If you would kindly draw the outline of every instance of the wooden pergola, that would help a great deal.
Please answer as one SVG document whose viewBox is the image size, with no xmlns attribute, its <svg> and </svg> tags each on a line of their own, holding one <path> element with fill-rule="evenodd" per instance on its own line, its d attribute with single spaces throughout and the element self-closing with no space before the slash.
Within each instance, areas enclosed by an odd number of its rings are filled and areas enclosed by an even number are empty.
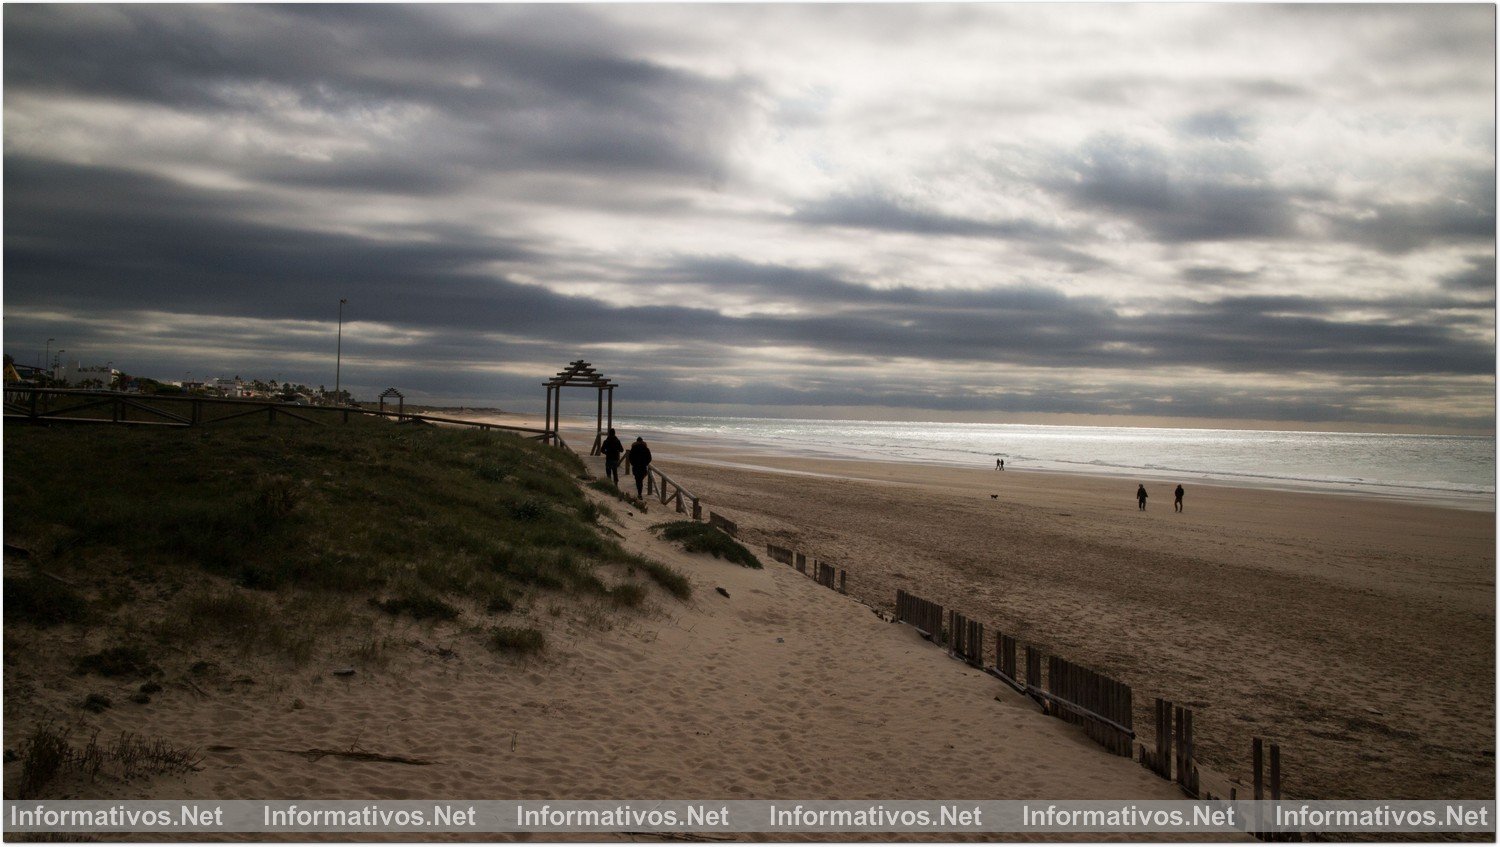
<svg viewBox="0 0 1500 847">
<path fill-rule="evenodd" d="M 596 388 L 598 392 L 598 413 L 596 435 L 589 455 L 597 455 L 600 451 L 604 432 L 612 426 L 613 389 L 617 386 L 600 374 L 587 361 L 577 360 L 544 384 L 547 390 L 546 424 L 545 428 L 551 435 L 551 444 L 563 444 L 558 432 L 560 413 L 560 399 L 562 387 Z M 606 394 L 608 397 L 606 419 Z"/>
<path fill-rule="evenodd" d="M 398 408 L 397 413 L 398 419 L 404 417 L 404 395 L 394 387 L 390 387 L 379 395 L 379 410 L 384 413 L 387 399 L 394 397 L 398 403 Z"/>
</svg>

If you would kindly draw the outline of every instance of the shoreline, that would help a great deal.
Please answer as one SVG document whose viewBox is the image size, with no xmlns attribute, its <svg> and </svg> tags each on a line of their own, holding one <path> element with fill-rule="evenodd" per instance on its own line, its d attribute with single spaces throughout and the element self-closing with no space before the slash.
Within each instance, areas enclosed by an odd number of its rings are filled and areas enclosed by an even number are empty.
<svg viewBox="0 0 1500 847">
<path fill-rule="evenodd" d="M 1148 484 L 1159 483 L 1336 496 L 1386 502 L 1397 502 L 1482 513 L 1496 513 L 1497 498 L 1495 492 L 1474 492 L 1390 483 L 1305 480 L 1287 477 L 1259 477 L 1198 471 L 1079 466 L 1075 468 L 1029 466 L 1008 460 L 1005 472 L 1121 480 Z M 729 463 L 747 470 L 759 468 L 780 472 L 798 472 L 788 464 L 793 461 L 812 463 L 886 463 L 918 467 L 983 472 L 994 468 L 928 457 L 861 456 L 834 446 L 818 447 L 767 440 L 733 441 L 731 436 L 673 432 L 655 428 L 647 420 L 633 432 L 691 454 L 699 461 Z M 574 447 L 591 443 L 593 419 L 583 416 L 563 416 L 564 438 Z M 497 414 L 467 414 L 462 417 L 537 427 L 544 425 L 540 416 L 509 412 Z M 816 471 L 840 476 L 843 471 Z"/>
<path fill-rule="evenodd" d="M 1399 491 L 1343 490 L 1309 484 L 1305 485 L 1182 474 L 1177 476 L 1130 476 L 1104 471 L 1045 469 L 1007 466 L 1004 471 L 988 470 L 997 474 L 1051 476 L 1168 485 L 1183 484 L 1221 489 L 1265 491 L 1402 503 L 1415 506 L 1493 514 L 1497 511 L 1494 497 L 1440 496 Z M 691 452 L 673 458 L 677 461 L 739 469 L 856 480 L 874 480 L 878 477 L 833 469 L 838 465 L 856 466 L 862 463 L 881 464 L 985 473 L 986 469 L 967 468 L 955 463 L 943 463 L 911 459 L 862 459 L 839 456 L 795 455 L 776 456 L 769 452 L 738 451 L 744 458 L 783 459 L 788 463 L 800 460 L 829 466 L 829 470 L 805 470 L 769 462 L 740 461 L 713 457 L 689 448 Z"/>
</svg>

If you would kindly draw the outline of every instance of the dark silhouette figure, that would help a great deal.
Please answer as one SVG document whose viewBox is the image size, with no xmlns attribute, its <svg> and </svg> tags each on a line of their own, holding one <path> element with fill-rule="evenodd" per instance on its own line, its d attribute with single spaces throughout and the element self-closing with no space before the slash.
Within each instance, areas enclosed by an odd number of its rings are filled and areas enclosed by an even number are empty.
<svg viewBox="0 0 1500 847">
<path fill-rule="evenodd" d="M 1138 501 L 1138 509 L 1144 511 L 1146 508 L 1147 492 L 1143 484 L 1139 484 L 1138 489 L 1136 493 L 1136 497 Z"/>
<path fill-rule="evenodd" d="M 997 459 L 997 470 L 1004 471 L 1005 464 L 1003 459 Z"/>
<path fill-rule="evenodd" d="M 626 450 L 618 438 L 614 429 L 610 428 L 601 446 L 601 452 L 605 458 L 605 476 L 612 480 L 617 487 L 619 483 L 618 470 L 622 454 Z"/>
<path fill-rule="evenodd" d="M 652 456 L 649 448 L 642 438 L 638 437 L 631 446 L 627 454 L 627 458 L 635 481 L 638 497 L 643 498 L 644 494 L 644 482 L 652 460 Z"/>
<path fill-rule="evenodd" d="M 1184 489 L 1182 485 L 1178 484 L 1174 493 L 1174 510 L 1179 513 L 1183 511 L 1183 503 Z"/>
</svg>

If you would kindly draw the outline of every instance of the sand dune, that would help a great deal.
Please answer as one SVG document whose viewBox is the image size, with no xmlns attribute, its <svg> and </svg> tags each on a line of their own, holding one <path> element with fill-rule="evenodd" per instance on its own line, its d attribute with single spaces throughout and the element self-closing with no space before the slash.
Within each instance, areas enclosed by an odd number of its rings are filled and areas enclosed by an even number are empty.
<svg viewBox="0 0 1500 847">
<path fill-rule="evenodd" d="M 144 785 L 75 785 L 81 796 L 189 798 L 313 798 L 832 799 L 1075 798 L 1179 799 L 1176 788 L 1127 759 L 1109 756 L 1072 726 L 1041 715 L 1033 704 L 920 639 L 911 628 L 885 622 L 870 610 L 778 564 L 758 571 L 679 551 L 652 536 L 648 527 L 666 514 L 639 514 L 610 499 L 626 546 L 667 562 L 690 576 L 695 594 L 686 605 L 653 588 L 646 613 L 537 598 L 523 616 L 549 633 L 546 657 L 528 662 L 500 657 L 483 648 L 479 632 L 450 625 L 392 625 L 382 659 L 358 663 L 352 676 L 334 676 L 323 663 L 294 671 L 226 653 L 215 671 L 191 680 L 176 675 L 150 705 L 121 705 L 89 720 L 107 736 L 121 729 L 208 749 L 201 772 Z M 42 690 L 8 676 L 7 701 L 12 714 L 62 709 L 101 681 L 72 678 Z M 306 749 L 359 750 L 432 761 L 424 766 L 295 755 Z M 7 725 L 11 745 L 20 728 Z M 58 644 L 62 654 L 82 645 Z"/>
</svg>

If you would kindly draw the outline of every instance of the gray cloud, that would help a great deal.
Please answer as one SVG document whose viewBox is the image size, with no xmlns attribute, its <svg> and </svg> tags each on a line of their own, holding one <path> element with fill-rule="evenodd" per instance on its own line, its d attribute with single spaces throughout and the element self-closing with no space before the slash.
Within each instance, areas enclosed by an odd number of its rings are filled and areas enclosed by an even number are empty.
<svg viewBox="0 0 1500 847">
<path fill-rule="evenodd" d="M 806 224 L 849 227 L 924 235 L 978 237 L 1034 241 L 1063 239 L 1067 234 L 1057 228 L 1034 221 L 1020 220 L 991 221 L 950 215 L 921 209 L 884 197 L 869 195 L 856 196 L 840 195 L 808 204 L 794 213 L 793 220 Z"/>
<path fill-rule="evenodd" d="M 991 26 L 1022 47 L 1054 37 L 1034 8 L 743 7 L 724 12 L 761 26 L 727 39 L 708 8 L 557 6 L 21 6 L 6 9 L 5 302 L 7 332 L 23 362 L 49 337 L 168 379 L 192 367 L 263 375 L 319 368 L 337 299 L 350 298 L 345 363 L 367 389 L 388 382 L 426 399 L 528 396 L 555 364 L 588 355 L 651 401 L 1176 415 L 1492 425 L 1470 409 L 1493 389 L 1494 209 L 1492 148 L 1378 157 L 1427 124 L 1391 120 L 1420 89 L 1440 128 L 1475 123 L 1465 91 L 1492 85 L 1492 43 L 1467 33 L 1472 11 L 1190 9 L 1184 31 L 1213 34 L 1229 20 L 1270 34 L 1325 27 L 1347 56 L 1316 73 L 1247 75 L 1090 65 L 1090 56 L 1042 68 L 1008 56 L 965 57 L 964 39 Z M 1356 195 L 1325 164 L 1289 161 L 1256 139 L 1296 131 L 1286 115 L 1367 102 L 1371 112 L 1341 113 L 1348 125 L 1373 128 L 1364 168 L 1431 191 Z M 877 72 L 889 53 L 944 44 L 886 83 L 911 89 L 874 99 L 806 57 Z M 1146 7 L 1098 19 L 1110 43 L 1158 32 Z M 1392 63 L 1390 101 L 1357 65 L 1371 55 Z M 1430 400 L 1430 412 L 1383 412 L 1381 391 L 1411 407 Z M 995 94 L 1020 76 L 1035 81 L 1022 98 Z M 1343 274 L 1355 287 L 1338 294 L 1323 280 Z M 1000 208 L 994 217 L 943 211 Z M 1304 277 L 1317 291 L 1284 293 Z"/>
<path fill-rule="evenodd" d="M 1166 243 L 1287 238 L 1296 234 L 1294 194 L 1270 184 L 1251 160 L 1228 154 L 1209 160 L 1169 156 L 1159 149 L 1113 137 L 1099 136 L 1057 165 L 1064 176 L 1049 181 L 1049 187 L 1081 208 L 1109 213 L 1129 220 Z"/>
</svg>

